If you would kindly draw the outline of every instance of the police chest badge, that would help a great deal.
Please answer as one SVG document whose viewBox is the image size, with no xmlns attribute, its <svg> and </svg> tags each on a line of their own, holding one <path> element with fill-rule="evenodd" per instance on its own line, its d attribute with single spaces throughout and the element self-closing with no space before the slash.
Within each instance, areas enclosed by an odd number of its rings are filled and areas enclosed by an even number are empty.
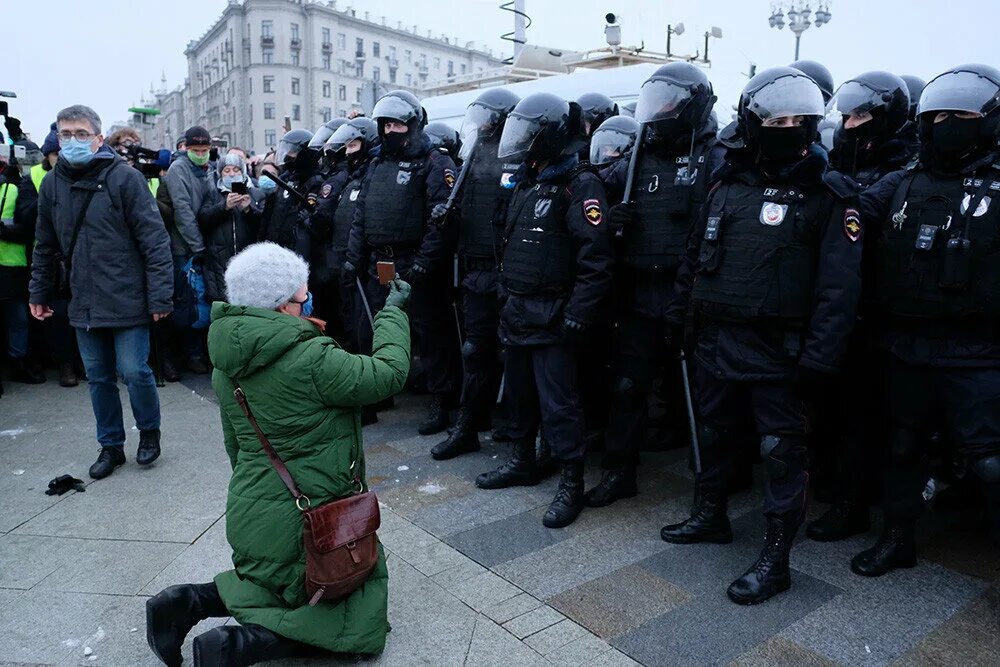
<svg viewBox="0 0 1000 667">
<path fill-rule="evenodd" d="M 350 194 L 349 196 L 349 200 L 353 202 L 354 201 L 356 201 L 359 195 L 360 191 L 359 189 L 353 189 Z"/>
<path fill-rule="evenodd" d="M 534 213 L 536 219 L 545 217 L 549 211 L 552 203 L 552 199 L 540 199 L 535 202 Z"/>
<path fill-rule="evenodd" d="M 600 203 L 597 199 L 588 199 L 583 202 L 583 212 L 585 217 L 589 223 L 595 226 L 599 225 L 603 219 Z"/>
<path fill-rule="evenodd" d="M 853 244 L 860 239 L 862 228 L 858 210 L 853 208 L 846 208 L 844 216 L 843 228 L 846 236 Z"/>
<path fill-rule="evenodd" d="M 397 173 L 396 182 L 400 185 L 407 185 L 410 181 L 411 175 L 410 171 L 400 170 Z"/>
<path fill-rule="evenodd" d="M 973 217 L 981 217 L 988 211 L 991 201 L 991 197 L 984 196 L 978 204 L 973 214 Z M 971 203 L 972 195 L 966 194 L 961 202 L 960 211 L 961 215 L 965 215 Z"/>
<path fill-rule="evenodd" d="M 329 197 L 332 191 L 332 185 L 328 184 L 324 184 L 321 189 L 320 196 L 325 199 Z"/>
<path fill-rule="evenodd" d="M 769 226 L 779 226 L 784 220 L 788 207 L 787 205 L 770 202 L 765 202 L 762 206 L 760 213 L 759 219 L 762 224 Z"/>
<path fill-rule="evenodd" d="M 455 180 L 455 175 L 453 169 L 444 169 L 444 180 L 449 188 L 453 187 Z"/>
<path fill-rule="evenodd" d="M 288 190 L 283 190 L 282 193 L 283 198 L 287 199 L 290 195 Z"/>
</svg>

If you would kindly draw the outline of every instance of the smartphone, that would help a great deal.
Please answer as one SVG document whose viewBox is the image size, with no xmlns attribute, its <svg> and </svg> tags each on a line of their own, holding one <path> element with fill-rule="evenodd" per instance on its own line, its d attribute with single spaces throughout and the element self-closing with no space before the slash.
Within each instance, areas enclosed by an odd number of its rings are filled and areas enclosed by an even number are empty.
<svg viewBox="0 0 1000 667">
<path fill-rule="evenodd" d="M 388 285 L 396 276 L 395 266 L 394 262 L 384 261 L 378 261 L 376 266 L 379 283 L 381 285 Z"/>
<path fill-rule="evenodd" d="M 233 182 L 230 187 L 232 192 L 236 194 L 243 195 L 247 194 L 248 190 L 247 186 L 245 182 L 240 181 L 238 182 Z"/>
</svg>

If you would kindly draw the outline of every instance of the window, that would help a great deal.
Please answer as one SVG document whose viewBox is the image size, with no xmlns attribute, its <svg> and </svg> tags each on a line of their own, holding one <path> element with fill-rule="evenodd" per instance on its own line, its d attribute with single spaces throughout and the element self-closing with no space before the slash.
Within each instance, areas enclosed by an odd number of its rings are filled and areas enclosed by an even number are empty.
<svg viewBox="0 0 1000 667">
<path fill-rule="evenodd" d="M 460 70 L 461 74 L 466 74 L 467 70 L 467 65 L 465 64 L 461 64 L 460 66 Z"/>
<path fill-rule="evenodd" d="M 264 103 L 264 119 L 270 120 L 275 118 L 275 103 Z"/>
<path fill-rule="evenodd" d="M 322 81 L 322 96 L 325 98 L 331 98 L 331 81 Z"/>
<path fill-rule="evenodd" d="M 325 123 L 330 121 L 332 117 L 331 107 L 322 107 L 320 110 L 320 114 L 322 122 Z"/>
<path fill-rule="evenodd" d="M 389 46 L 388 49 L 388 56 L 390 60 L 395 60 L 396 58 L 396 47 L 394 46 Z"/>
<path fill-rule="evenodd" d="M 362 90 L 359 86 L 356 90 L 356 94 L 355 99 L 357 103 L 361 103 L 361 98 Z"/>
<path fill-rule="evenodd" d="M 378 58 L 380 57 L 380 42 L 372 42 L 372 53 L 373 57 Z"/>
<path fill-rule="evenodd" d="M 321 32 L 322 38 L 322 43 L 325 44 L 330 43 L 331 39 L 331 32 L 329 28 L 322 28 Z"/>
<path fill-rule="evenodd" d="M 364 78 L 364 62 L 357 62 L 356 71 L 356 76 L 359 78 Z"/>
<path fill-rule="evenodd" d="M 435 57 L 433 61 L 435 71 L 436 70 L 440 70 L 441 66 L 441 58 L 439 57 Z"/>
<path fill-rule="evenodd" d="M 340 109 L 338 112 L 338 116 L 341 117 L 346 117 L 347 113 L 347 111 L 343 109 Z"/>
<path fill-rule="evenodd" d="M 380 68 L 378 67 L 373 67 L 372 72 L 372 76 L 373 80 L 377 82 L 381 80 L 380 77 Z"/>
<path fill-rule="evenodd" d="M 252 83 L 253 79 L 252 78 L 248 78 L 248 94 L 253 94 L 253 88 Z"/>
<path fill-rule="evenodd" d="M 274 93 L 274 87 L 273 87 L 275 76 L 263 76 L 263 93 Z"/>
<path fill-rule="evenodd" d="M 338 33 L 337 40 L 337 45 L 338 49 L 342 50 L 346 50 L 346 35 L 343 33 Z"/>
<path fill-rule="evenodd" d="M 397 70 L 394 68 L 390 68 L 389 71 L 389 75 L 390 83 L 396 83 L 396 74 Z"/>
<path fill-rule="evenodd" d="M 300 56 L 298 51 L 293 51 L 291 55 L 291 64 L 294 66 L 300 66 Z"/>
<path fill-rule="evenodd" d="M 266 147 L 274 147 L 276 143 L 276 130 L 264 130 L 264 142 Z"/>
<path fill-rule="evenodd" d="M 301 120 L 301 109 L 300 105 L 296 104 L 292 106 L 292 120 L 298 121 Z"/>
<path fill-rule="evenodd" d="M 299 24 L 295 23 L 290 24 L 291 40 L 300 40 L 299 29 Z"/>
<path fill-rule="evenodd" d="M 405 80 L 406 86 L 412 86 L 412 80 L 413 82 L 412 74 L 408 73 L 405 76 Z"/>
<path fill-rule="evenodd" d="M 267 38 L 273 37 L 273 21 L 269 20 L 263 20 L 261 23 L 261 36 Z"/>
<path fill-rule="evenodd" d="M 356 38 L 356 49 L 355 47 L 356 54 L 364 54 L 364 42 L 362 38 Z"/>
<path fill-rule="evenodd" d="M 338 100 L 342 101 L 346 101 L 347 98 L 346 87 L 345 85 L 338 85 Z"/>
<path fill-rule="evenodd" d="M 322 59 L 322 67 L 329 70 L 331 67 L 331 54 L 323 54 Z"/>
<path fill-rule="evenodd" d="M 262 64 L 273 64 L 273 48 L 262 48 Z"/>
<path fill-rule="evenodd" d="M 447 64 L 447 75 L 449 76 L 453 76 L 454 74 L 454 61 L 448 59 Z"/>
<path fill-rule="evenodd" d="M 412 62 L 412 51 L 408 49 L 404 51 L 404 59 L 407 64 L 413 63 Z"/>
<path fill-rule="evenodd" d="M 300 78 L 291 78 L 291 91 L 292 95 L 300 95 Z"/>
</svg>

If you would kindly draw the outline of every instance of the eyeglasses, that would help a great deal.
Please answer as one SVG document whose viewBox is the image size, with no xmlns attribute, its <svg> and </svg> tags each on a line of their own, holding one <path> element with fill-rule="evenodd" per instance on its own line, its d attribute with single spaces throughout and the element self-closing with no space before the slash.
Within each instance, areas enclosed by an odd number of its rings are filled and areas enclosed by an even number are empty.
<svg viewBox="0 0 1000 667">
<path fill-rule="evenodd" d="M 68 141 L 75 138 L 80 141 L 89 141 L 97 135 L 84 130 L 78 130 L 74 132 L 62 131 L 58 133 L 59 142 Z"/>
</svg>

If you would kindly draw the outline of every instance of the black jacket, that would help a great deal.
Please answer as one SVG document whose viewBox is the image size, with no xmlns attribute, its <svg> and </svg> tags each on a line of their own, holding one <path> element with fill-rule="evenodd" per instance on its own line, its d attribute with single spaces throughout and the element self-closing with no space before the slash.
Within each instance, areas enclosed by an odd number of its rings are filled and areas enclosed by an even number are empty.
<svg viewBox="0 0 1000 667">
<path fill-rule="evenodd" d="M 314 242 L 313 237 L 313 208 L 280 187 L 273 194 L 267 197 L 260 232 L 261 240 L 271 241 L 295 252 L 308 261 L 311 257 Z M 322 184 L 322 176 L 317 172 L 305 174 L 294 173 L 286 170 L 280 177 L 310 202 L 315 202 Z"/>
<path fill-rule="evenodd" d="M 259 235 L 259 224 L 264 205 L 264 193 L 256 188 L 250 188 L 251 202 L 250 206 L 245 212 L 238 209 L 225 209 L 227 193 L 216 188 L 206 196 L 198 213 L 197 219 L 205 245 L 203 271 L 205 286 L 205 301 L 209 303 L 216 301 L 227 301 L 227 296 L 224 275 L 230 259 L 246 247 L 256 242 Z"/>
<path fill-rule="evenodd" d="M 151 314 L 172 312 L 173 268 L 169 237 L 144 177 L 107 146 L 103 146 L 93 160 L 82 168 L 73 168 L 61 157 L 54 170 L 42 181 L 38 202 L 38 218 L 30 287 L 30 303 L 49 304 L 53 298 L 57 254 L 68 249 L 74 226 L 88 192 L 94 193 L 79 233 L 72 261 L 70 284 L 72 294 L 68 312 L 71 325 L 78 328 L 129 327 L 149 323 Z"/>
</svg>

